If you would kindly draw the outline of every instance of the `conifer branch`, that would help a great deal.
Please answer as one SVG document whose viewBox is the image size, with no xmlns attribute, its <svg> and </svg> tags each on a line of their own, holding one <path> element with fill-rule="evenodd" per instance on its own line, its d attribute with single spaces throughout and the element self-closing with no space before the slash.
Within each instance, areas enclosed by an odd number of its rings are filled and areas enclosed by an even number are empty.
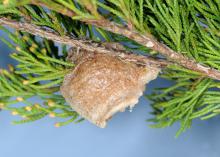
<svg viewBox="0 0 220 157">
<path fill-rule="evenodd" d="M 130 54 L 129 55 L 121 50 L 114 50 L 115 52 L 98 43 L 82 39 L 75 39 L 71 37 L 67 36 L 61 36 L 57 33 L 29 23 L 15 21 L 2 17 L 0 20 L 0 25 L 6 25 L 21 31 L 27 32 L 53 41 L 71 46 L 76 47 L 80 47 L 87 50 L 92 51 L 97 51 L 100 53 L 106 53 L 117 56 L 123 58 L 127 60 L 131 60 L 136 62 L 139 64 L 151 64 L 163 67 L 168 65 L 172 62 L 161 60 L 156 60 L 150 57 L 142 56 L 138 55 Z M 184 67 L 189 69 L 200 73 L 205 76 L 218 80 L 220 80 L 220 71 L 202 65 L 174 51 L 165 45 L 156 41 L 153 37 L 149 36 L 147 37 L 138 33 L 128 29 L 115 24 L 115 23 L 104 20 L 97 21 L 95 20 L 88 20 L 87 23 L 100 27 L 112 32 L 123 35 L 141 44 L 154 50 L 159 52 L 164 55 L 173 62 L 174 62 Z"/>
<path fill-rule="evenodd" d="M 86 19 L 80 19 L 81 21 L 86 23 L 103 29 L 111 32 L 114 33 L 122 35 L 131 39 L 142 45 L 151 49 L 158 52 L 163 55 L 169 60 L 186 68 L 200 73 L 203 75 L 213 79 L 220 80 L 220 72 L 217 70 L 201 64 L 196 62 L 194 59 L 189 58 L 185 56 L 180 53 L 176 52 L 164 44 L 156 40 L 153 36 L 149 34 L 145 34 L 143 35 L 135 31 L 132 26 L 127 27 L 121 26 L 115 23 L 110 21 L 103 18 L 101 19 L 94 20 Z M 39 3 L 39 1 L 32 1 L 32 5 L 33 4 L 40 6 L 47 7 L 69 17 L 74 17 L 75 13 L 72 10 L 68 9 L 63 13 L 63 11 L 61 10 L 54 9 L 48 6 L 47 4 L 43 3 Z"/>
<path fill-rule="evenodd" d="M 0 17 L 0 25 L 6 25 L 17 30 L 27 32 L 31 34 L 39 36 L 59 43 L 68 45 L 74 47 L 79 47 L 83 49 L 85 49 L 91 52 L 95 51 L 100 53 L 104 53 L 119 57 L 129 61 L 136 62 L 137 64 L 146 65 L 152 65 L 160 67 L 164 67 L 172 63 L 165 60 L 157 59 L 157 60 L 151 57 L 144 56 L 133 54 L 121 49 L 113 48 L 113 49 L 103 44 L 83 39 L 74 39 L 73 37 L 65 36 L 61 36 L 57 33 L 53 31 L 47 30 L 49 29 L 44 29 L 41 27 L 25 22 L 19 22 L 2 17 L 1 19 Z"/>
</svg>

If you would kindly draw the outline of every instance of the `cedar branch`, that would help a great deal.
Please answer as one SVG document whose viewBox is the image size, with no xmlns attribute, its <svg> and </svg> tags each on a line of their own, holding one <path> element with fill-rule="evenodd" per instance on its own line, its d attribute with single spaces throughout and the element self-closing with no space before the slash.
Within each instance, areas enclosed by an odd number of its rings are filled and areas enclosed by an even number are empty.
<svg viewBox="0 0 220 157">
<path fill-rule="evenodd" d="M 117 34 L 122 35 L 137 42 L 138 43 L 151 49 L 158 52 L 163 55 L 169 60 L 188 69 L 201 73 L 201 75 L 208 77 L 213 79 L 220 80 L 220 71 L 217 70 L 206 66 L 196 62 L 194 59 L 189 58 L 185 56 L 180 53 L 176 52 L 165 45 L 156 40 L 154 37 L 149 34 L 142 35 L 134 30 L 127 27 L 122 26 L 110 21 L 103 18 L 101 19 L 94 20 L 82 19 L 81 21 L 86 23 L 103 29 Z M 68 9 L 66 10 L 69 10 L 65 12 L 65 15 L 70 17 L 74 17 L 73 15 L 75 14 L 72 10 Z M 32 1 L 36 3 L 31 3 L 33 4 L 41 6 L 47 7 L 49 6 L 45 4 L 41 4 L 36 0 Z M 54 9 L 55 10 L 62 14 L 64 12 Z"/>
</svg>

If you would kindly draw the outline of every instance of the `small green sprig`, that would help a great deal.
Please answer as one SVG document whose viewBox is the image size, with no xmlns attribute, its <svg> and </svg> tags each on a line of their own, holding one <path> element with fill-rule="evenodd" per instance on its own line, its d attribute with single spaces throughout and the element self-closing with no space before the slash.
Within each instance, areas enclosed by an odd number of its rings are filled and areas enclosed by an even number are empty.
<svg viewBox="0 0 220 157">
<path fill-rule="evenodd" d="M 42 118 L 48 116 L 52 118 L 57 117 L 64 119 L 70 119 L 64 122 L 56 123 L 55 126 L 67 124 L 71 122 L 78 121 L 78 115 L 75 111 L 74 112 L 68 104 L 67 106 L 63 97 L 58 93 L 60 85 L 62 82 L 64 77 L 74 65 L 73 63 L 69 63 L 64 60 L 64 56 L 58 54 L 58 48 L 52 43 L 48 41 L 43 39 L 39 40 L 32 36 L 28 34 L 17 32 L 15 34 L 5 30 L 8 34 L 10 38 L 13 42 L 13 44 L 9 42 L 4 39 L 2 40 L 10 47 L 17 51 L 10 56 L 19 62 L 14 68 L 11 64 L 9 67 L 9 71 L 2 69 L 0 75 L 0 106 L 2 109 L 11 111 L 12 115 L 18 115 L 22 117 L 22 120 L 13 122 L 15 124 L 19 124 L 28 122 L 32 122 Z M 42 103 L 33 103 L 30 99 L 34 97 L 37 97 L 42 100 Z M 24 106 L 20 107 L 12 107 L 21 101 Z"/>
</svg>

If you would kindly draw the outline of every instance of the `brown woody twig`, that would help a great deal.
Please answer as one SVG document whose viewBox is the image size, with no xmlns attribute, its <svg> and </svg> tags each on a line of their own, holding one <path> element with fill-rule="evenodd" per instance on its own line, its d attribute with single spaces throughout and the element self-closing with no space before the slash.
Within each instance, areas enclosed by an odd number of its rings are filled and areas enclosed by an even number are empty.
<svg viewBox="0 0 220 157">
<path fill-rule="evenodd" d="M 174 51 L 165 45 L 157 41 L 151 36 L 145 36 L 121 26 L 107 20 L 89 20 L 85 22 L 102 28 L 106 30 L 119 34 L 123 35 L 153 50 L 157 51 L 165 56 L 170 60 L 186 68 L 200 73 L 205 76 L 215 79 L 220 80 L 220 73 L 219 71 L 195 62 L 195 61 L 186 57 L 181 54 Z M 27 32 L 57 42 L 69 45 L 83 48 L 87 50 L 93 51 L 97 51 L 103 53 L 112 53 L 112 51 L 107 49 L 104 47 L 100 47 L 93 43 L 89 42 L 85 40 L 74 39 L 67 36 L 60 36 L 54 32 L 44 30 L 40 27 L 33 25 L 29 23 L 23 23 L 10 20 L 6 18 L 0 18 L 0 25 L 7 25 L 18 30 Z M 141 56 L 133 55 L 135 54 L 131 54 L 122 56 L 130 58 L 131 60 L 135 60 L 144 64 L 149 64 L 149 58 L 154 64 L 167 65 L 171 63 L 162 61 L 157 61 L 154 59 Z M 122 53 L 119 52 L 114 54 L 115 55 L 120 56 Z"/>
<path fill-rule="evenodd" d="M 169 61 L 156 59 L 150 57 L 133 54 L 121 49 L 113 48 L 114 47 L 109 48 L 109 46 L 95 42 L 90 41 L 88 40 L 78 39 L 72 38 L 68 36 L 61 36 L 55 32 L 44 29 L 43 28 L 29 23 L 19 22 L 5 18 L 3 17 L 4 18 L 0 18 L 0 25 L 6 25 L 17 30 L 27 32 L 31 34 L 45 38 L 49 40 L 52 40 L 56 42 L 68 45 L 74 47 L 79 47 L 83 49 L 85 49 L 90 52 L 94 52 L 110 54 L 110 55 L 119 57 L 125 60 L 129 61 L 134 62 L 141 65 L 150 65 L 159 67 L 163 67 L 169 65 L 170 63 Z"/>
</svg>

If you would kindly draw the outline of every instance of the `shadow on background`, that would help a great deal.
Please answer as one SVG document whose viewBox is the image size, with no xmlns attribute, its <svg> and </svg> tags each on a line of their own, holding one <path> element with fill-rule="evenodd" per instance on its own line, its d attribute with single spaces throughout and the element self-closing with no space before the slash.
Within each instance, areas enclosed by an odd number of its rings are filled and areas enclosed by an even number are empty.
<svg viewBox="0 0 220 157">
<path fill-rule="evenodd" d="M 45 118 L 36 122 L 22 125 L 11 125 L 10 122 L 15 119 L 9 112 L 5 111 L 0 112 L 0 139 L 1 157 L 55 157 L 137 157 L 178 157 L 220 157 L 220 151 L 219 147 L 220 143 L 220 127 L 218 118 L 214 118 L 207 121 L 202 121 L 198 120 L 194 121 L 192 128 L 178 138 L 174 138 L 176 132 L 178 128 L 178 124 L 175 125 L 169 128 L 161 129 L 152 129 L 148 127 L 149 123 L 144 120 L 152 117 L 150 114 L 151 109 L 148 101 L 142 97 L 137 105 L 131 113 L 128 111 L 116 115 L 108 124 L 107 129 L 100 129 L 86 121 L 79 124 L 73 124 L 59 128 L 54 128 L 53 125 L 58 119 Z M 8 56 L 11 51 L 7 46 L 0 42 L 0 68 L 5 68 L 7 64 L 16 63 L 12 60 Z M 158 79 L 153 81 L 148 85 L 147 90 L 163 85 L 168 83 L 162 79 Z M 38 101 L 36 98 L 32 101 Z"/>
</svg>

